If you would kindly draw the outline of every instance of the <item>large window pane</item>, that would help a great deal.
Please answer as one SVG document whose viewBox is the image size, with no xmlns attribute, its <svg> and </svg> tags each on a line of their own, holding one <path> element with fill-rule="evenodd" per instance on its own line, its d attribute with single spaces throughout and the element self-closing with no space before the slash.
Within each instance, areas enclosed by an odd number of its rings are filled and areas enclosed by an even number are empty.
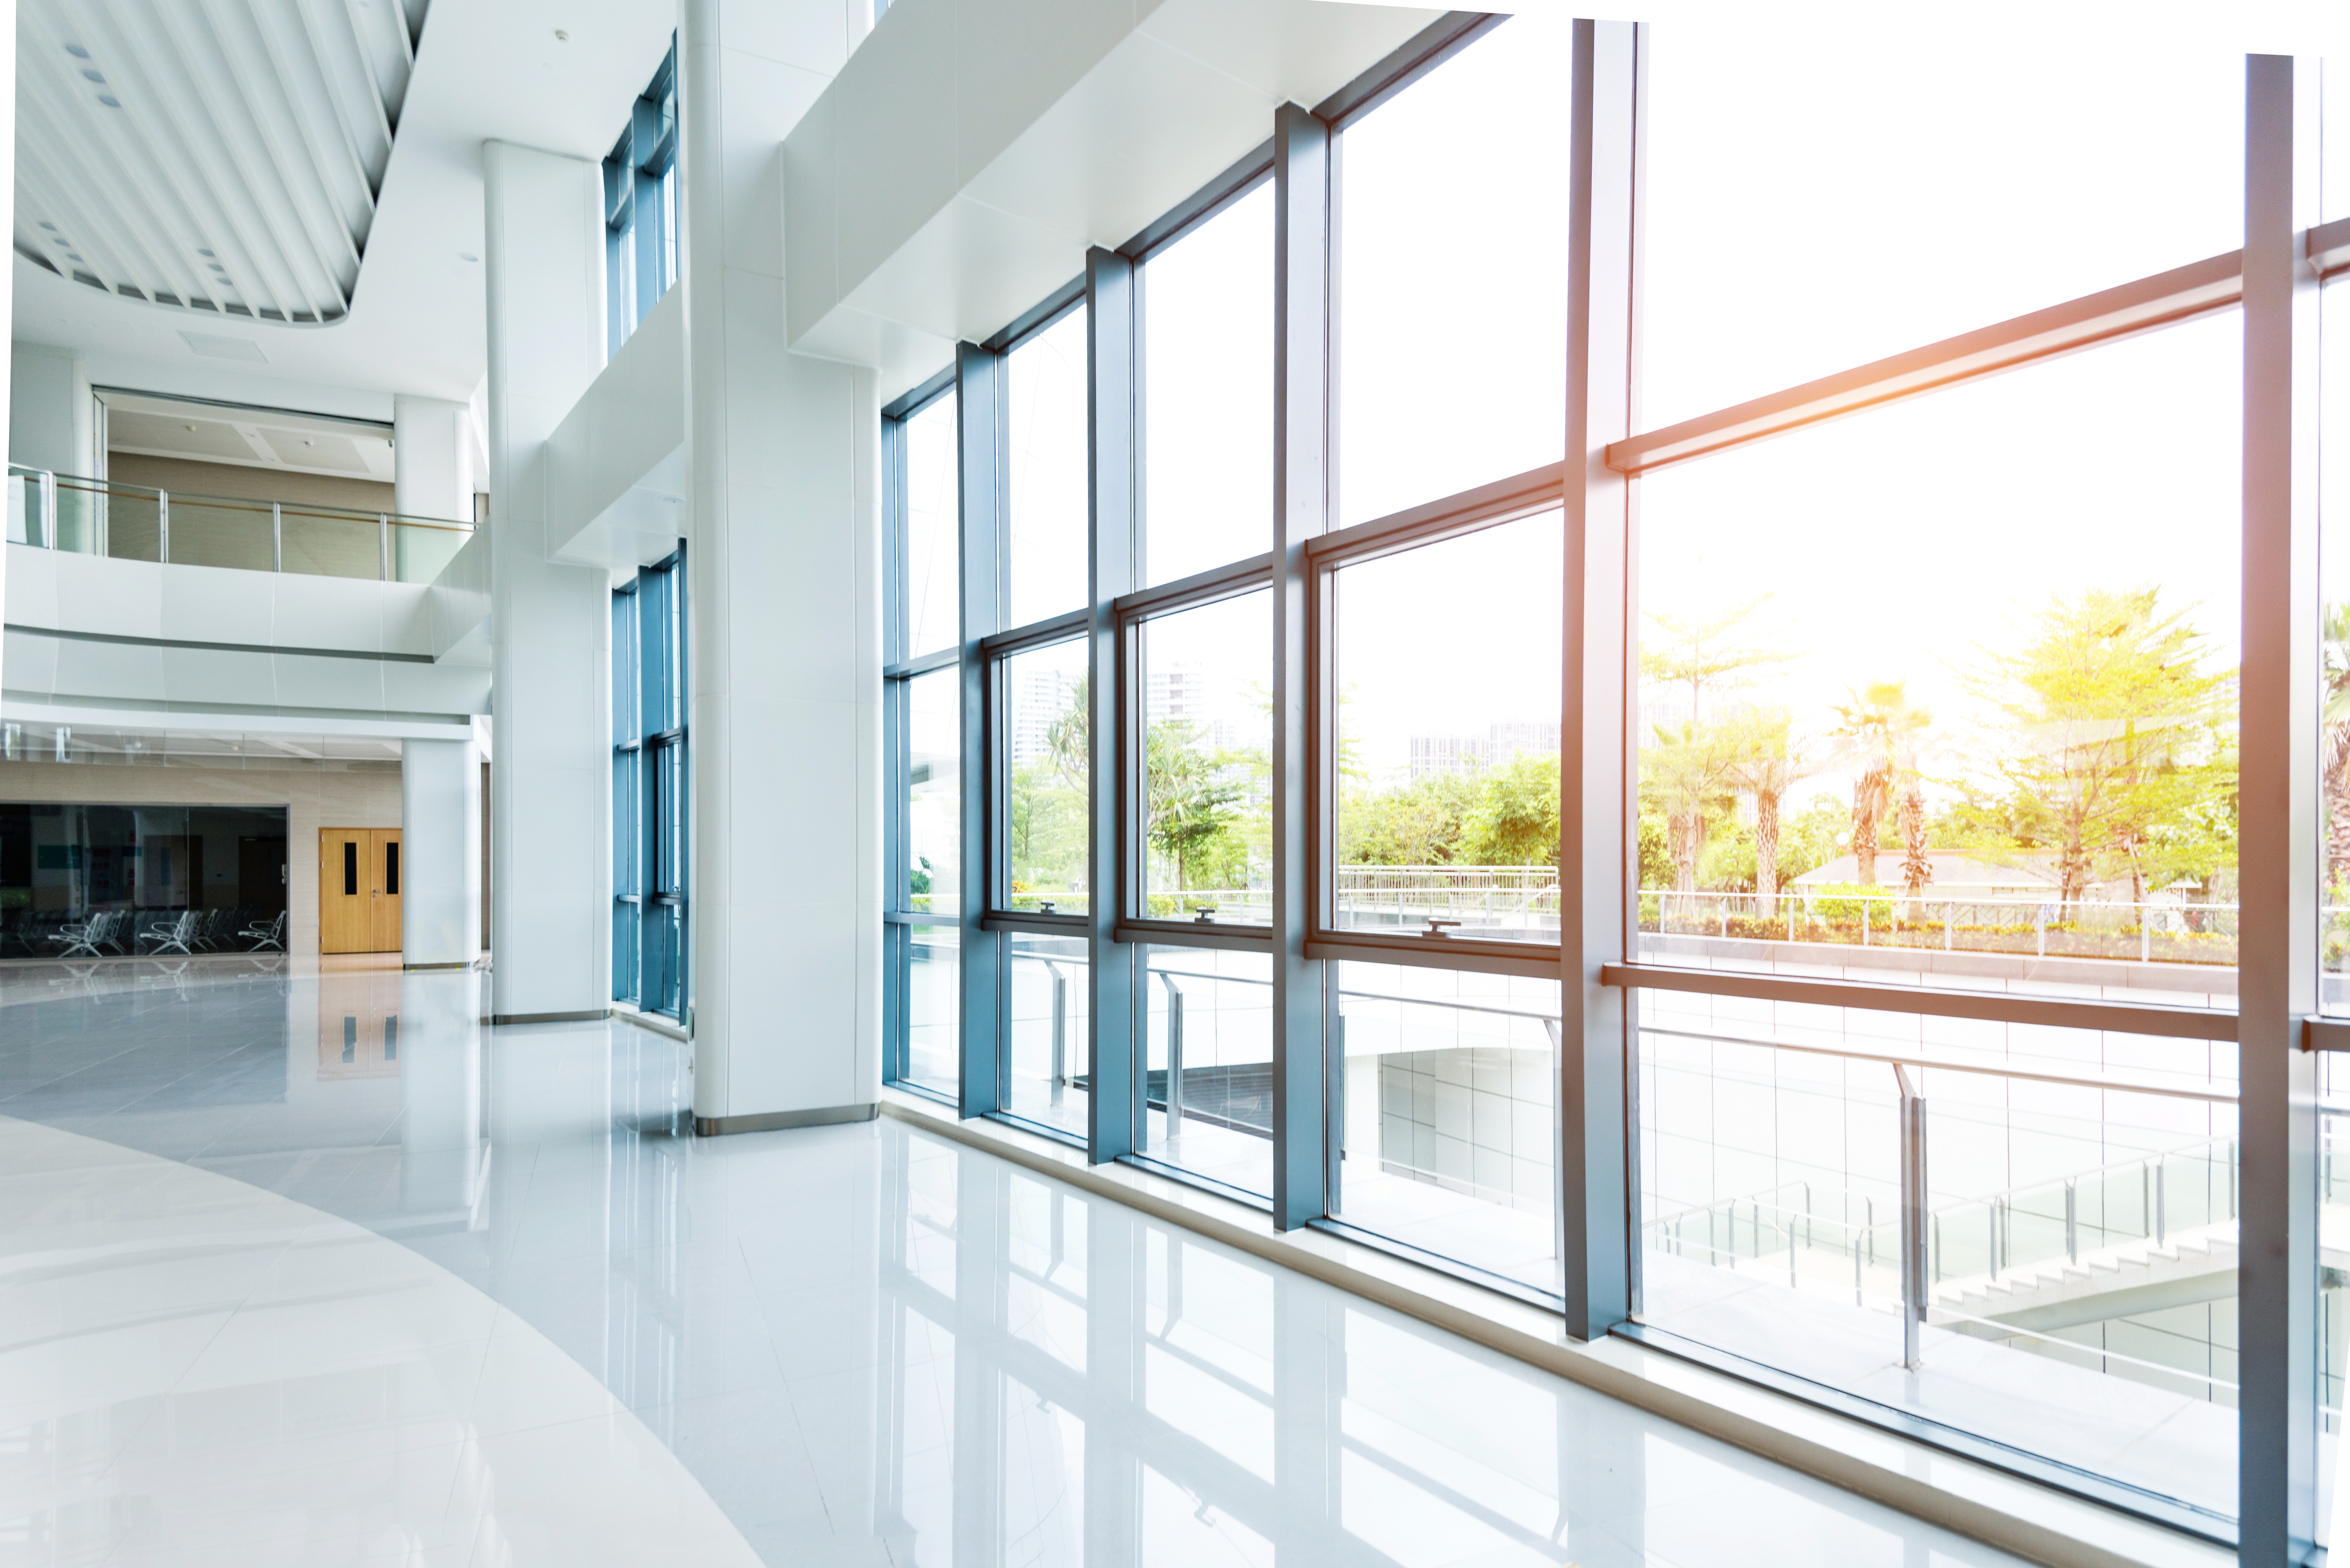
<svg viewBox="0 0 2350 1568">
<path fill-rule="evenodd" d="M 1263 924 L 1270 920 L 1270 727 L 1271 594 L 1262 591 L 1151 619 L 1141 633 L 1145 719 L 1143 838 L 1147 877 L 1144 911 L 1149 917 Z"/>
<path fill-rule="evenodd" d="M 2124 987 L 2172 1004 L 2234 1005 L 2236 672 L 2240 644 L 2240 317 L 2229 313 L 1649 475 L 1641 496 L 1640 951 L 1664 962 L 2104 995 Z"/>
<path fill-rule="evenodd" d="M 1271 961 L 1260 954 L 1156 946 L 1149 948 L 1146 978 L 1146 1035 L 1141 1044 L 1147 1099 L 1142 1153 L 1246 1191 L 1267 1196 L 1273 1191 Z"/>
<path fill-rule="evenodd" d="M 1079 607 L 1087 600 L 1088 423 L 1087 410 L 1087 317 L 1082 306 L 1015 349 L 1008 358 L 1009 523 L 1007 626 L 1015 628 Z"/>
<path fill-rule="evenodd" d="M 1085 940 L 1012 932 L 1005 937 L 1003 1108 L 1011 1114 L 1085 1136 L 1087 1126 L 1086 1076 L 1089 993 L 1087 945 Z"/>
<path fill-rule="evenodd" d="M 1087 909 L 1087 786 L 1089 761 L 1087 649 L 1082 641 L 1067 641 L 1009 657 L 1000 666 L 1002 722 L 998 732 L 1007 792 L 999 828 L 1003 847 L 1004 909 L 1076 914 Z"/>
<path fill-rule="evenodd" d="M 1866 27 L 1759 7 L 1708 14 L 1703 26 L 1661 30 L 1649 69 L 1641 421 L 1650 429 L 2239 246 L 2242 242 L 2243 57 L 2179 29 L 2101 29 L 2094 39 L 2040 37 L 2027 49 L 2001 29 L 1952 27 L 1928 8 L 1877 8 Z M 1723 265 L 1727 236 L 1735 236 L 1736 265 Z"/>
<path fill-rule="evenodd" d="M 1558 982 L 1409 967 L 1347 962 L 1338 966 L 1340 1024 L 1332 1047 L 1343 1068 L 1334 1078 L 1330 1123 L 1343 1150 L 1334 1215 L 1353 1224 L 1550 1293 L 1557 1291 L 1555 1133 L 1560 1012 Z"/>
<path fill-rule="evenodd" d="M 2236 1272 L 2239 1174 L 2234 1045 L 1649 992 L 1639 994 L 1641 1321 L 1779 1370 L 2224 1516 L 2233 1515 L 2236 1475 Z M 1916 1370 L 1903 1368 L 1901 1303 L 1903 1119 L 1898 1078 L 1887 1057 L 1904 1060 L 1925 1103 L 1927 1312 Z M 2064 1079 L 2166 1090 L 2129 1093 Z"/>
<path fill-rule="evenodd" d="M 1563 555 L 1563 518 L 1554 511 L 1338 569 L 1335 591 L 1338 795 L 1336 922 L 1339 928 L 1521 940 L 1556 941 Z"/>
<path fill-rule="evenodd" d="M 905 562 L 903 657 L 913 658 L 955 647 L 959 638 L 959 479 L 956 394 L 951 390 L 930 402 L 903 421 Z"/>
<path fill-rule="evenodd" d="M 906 758 L 907 859 L 897 907 L 922 913 L 952 914 L 958 910 L 961 870 L 960 672 L 947 668 L 905 682 L 908 733 Z"/>
<path fill-rule="evenodd" d="M 2318 832 L 2322 918 L 2323 1007 L 2330 1012 L 2350 1012 L 2350 396 L 2342 392 L 2350 387 L 2350 288 L 2336 281 L 2322 294 L 2322 370 L 2324 385 L 2338 394 L 2321 403 L 2321 566 L 2323 623 L 2319 752 L 2323 818 Z"/>
<path fill-rule="evenodd" d="M 1571 19 L 1563 12 L 1512 18 L 1344 131 L 1340 254 L 1338 502 L 1344 523 L 1380 516 L 1560 459 L 1563 452 L 1565 332 L 1568 114 Z"/>
<path fill-rule="evenodd" d="M 1273 183 L 1269 179 L 1217 216 L 1149 261 L 1144 270 L 1147 582 L 1167 582 L 1271 548 L 1273 389 Z"/>
<path fill-rule="evenodd" d="M 904 969 L 899 980 L 904 1034 L 900 1071 L 905 1080 L 954 1096 L 960 1085 L 960 932 L 955 925 L 914 924 L 909 927 L 900 953 Z"/>
</svg>

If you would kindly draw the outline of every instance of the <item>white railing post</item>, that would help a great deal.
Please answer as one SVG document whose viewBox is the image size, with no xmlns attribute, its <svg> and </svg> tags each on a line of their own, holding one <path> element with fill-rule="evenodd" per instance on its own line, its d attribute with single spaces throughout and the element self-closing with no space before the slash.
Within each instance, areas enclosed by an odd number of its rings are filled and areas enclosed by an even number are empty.
<svg viewBox="0 0 2350 1568">
<path fill-rule="evenodd" d="M 1920 1327 L 1926 1313 L 1928 1293 L 1926 1245 L 1928 1231 L 1926 1134 L 1926 1103 L 1903 1065 L 1895 1063 L 1893 1068 L 1900 1096 L 1900 1147 L 1902 1305 L 1904 1365 L 1915 1370 L 1920 1364 Z"/>
<path fill-rule="evenodd" d="M 280 503 L 273 502 L 271 507 L 273 535 L 273 572 L 283 573 L 282 524 L 282 510 Z"/>
<path fill-rule="evenodd" d="M 159 489 L 157 494 L 159 535 L 159 564 L 169 564 L 170 558 L 169 541 L 168 493 Z"/>
<path fill-rule="evenodd" d="M 390 527 L 388 514 L 379 514 L 380 541 L 380 580 L 388 581 L 391 580 Z"/>
</svg>

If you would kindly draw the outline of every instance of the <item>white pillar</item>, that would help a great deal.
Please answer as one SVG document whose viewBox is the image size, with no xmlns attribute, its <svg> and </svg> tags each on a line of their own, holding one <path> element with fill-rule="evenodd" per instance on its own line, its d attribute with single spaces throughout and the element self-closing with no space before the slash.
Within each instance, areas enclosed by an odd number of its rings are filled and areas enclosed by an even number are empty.
<svg viewBox="0 0 2350 1568">
<path fill-rule="evenodd" d="M 546 438 L 603 366 L 601 172 L 598 163 L 494 141 L 484 145 L 486 312 L 489 383 L 493 686 L 498 731 L 493 759 L 493 1016 L 504 1021 L 600 1016 L 609 1002 L 610 852 L 608 831 L 608 580 L 604 571 L 547 560 L 542 461 Z"/>
<path fill-rule="evenodd" d="M 480 753 L 471 740 L 409 740 L 403 742 L 401 837 L 402 961 L 409 969 L 471 964 L 478 957 L 481 895 L 480 815 Z"/>
<path fill-rule="evenodd" d="M 83 360 L 75 349 L 27 342 L 12 342 L 8 398 L 9 462 L 21 465 L 65 473 L 96 475 L 94 396 Z"/>
<path fill-rule="evenodd" d="M 691 465 L 690 742 L 694 783 L 689 971 L 695 1033 L 695 1114 L 707 1130 L 862 1116 L 879 1101 L 880 1054 L 880 607 L 877 388 L 873 371 L 786 352 L 777 145 L 846 60 L 850 27 L 840 0 L 687 0 L 681 16 L 683 269 L 688 294 L 688 441 Z M 789 867 L 787 894 L 772 873 Z"/>
<path fill-rule="evenodd" d="M 403 514 L 471 522 L 476 483 L 473 468 L 474 440 L 469 403 L 401 394 L 394 398 L 394 508 Z"/>
</svg>

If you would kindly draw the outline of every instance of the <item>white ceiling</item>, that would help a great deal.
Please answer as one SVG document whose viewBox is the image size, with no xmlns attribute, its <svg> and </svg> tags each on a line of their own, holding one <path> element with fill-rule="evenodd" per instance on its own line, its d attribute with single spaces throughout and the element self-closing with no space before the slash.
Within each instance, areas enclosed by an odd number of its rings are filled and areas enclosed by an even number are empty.
<svg viewBox="0 0 2350 1568">
<path fill-rule="evenodd" d="M 674 26 L 674 5 L 654 0 L 431 0 L 343 319 L 318 325 L 255 320 L 103 293 L 15 257 L 13 336 L 85 350 L 106 381 L 255 400 L 268 383 L 469 400 L 485 374 L 482 267 L 481 144 L 502 139 L 594 161 L 608 151 L 636 95 L 661 62 Z M 99 15 L 114 20 L 124 59 L 151 61 L 189 28 L 188 16 L 267 15 L 285 41 L 308 11 L 373 15 L 386 37 L 394 0 L 217 0 L 198 8 L 178 0 L 25 0 L 19 17 L 17 208 L 25 214 L 36 183 L 26 149 L 88 141 L 88 115 L 120 111 L 62 101 L 78 89 L 105 90 L 78 76 L 86 66 L 107 72 L 97 44 L 88 63 L 65 54 L 66 36 Z M 122 204 L 143 203 L 142 223 L 173 223 L 154 190 L 110 166 L 92 166 L 79 176 Z M 276 125 L 289 160 L 299 134 L 291 119 Z M 234 368 L 235 391 L 213 391 L 208 381 Z M 245 91 L 256 90 L 260 60 L 245 59 Z M 324 90 L 315 79 L 306 90 L 316 112 Z M 71 67 L 63 84 L 49 55 Z M 313 396 L 290 394 L 283 400 L 316 405 Z M 322 226 L 315 191 L 311 228 Z"/>
<path fill-rule="evenodd" d="M 389 483 L 395 479 L 391 430 L 380 424 L 259 409 L 239 408 L 105 392 L 109 451 L 326 475 Z"/>
</svg>

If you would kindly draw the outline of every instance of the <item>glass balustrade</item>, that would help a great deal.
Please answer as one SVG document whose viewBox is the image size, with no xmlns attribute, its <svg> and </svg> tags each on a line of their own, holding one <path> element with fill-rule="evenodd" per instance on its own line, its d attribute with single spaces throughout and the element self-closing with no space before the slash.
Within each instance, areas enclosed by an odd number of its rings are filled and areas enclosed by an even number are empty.
<svg viewBox="0 0 2350 1568">
<path fill-rule="evenodd" d="M 120 559 L 422 584 L 433 581 L 474 533 L 470 524 L 343 508 L 176 493 L 13 466 L 8 470 L 7 538 L 10 543 Z"/>
</svg>

